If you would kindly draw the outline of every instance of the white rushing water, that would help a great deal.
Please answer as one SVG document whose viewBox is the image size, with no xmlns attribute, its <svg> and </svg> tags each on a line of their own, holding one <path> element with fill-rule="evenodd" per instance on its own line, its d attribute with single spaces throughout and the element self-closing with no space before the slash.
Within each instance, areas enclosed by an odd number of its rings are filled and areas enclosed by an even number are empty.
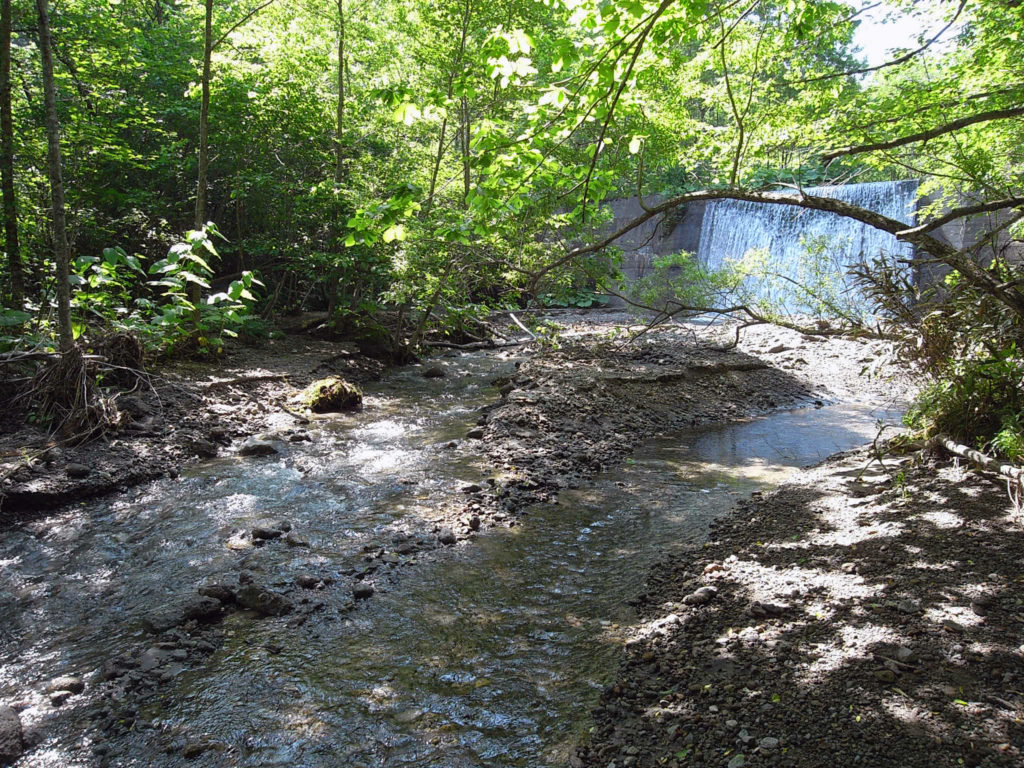
<svg viewBox="0 0 1024 768">
<path fill-rule="evenodd" d="M 859 222 L 828 212 L 803 209 L 795 206 L 724 200 L 709 203 L 703 219 L 698 258 L 700 263 L 711 270 L 720 268 L 729 261 L 737 262 L 751 251 L 763 250 L 757 276 L 747 281 L 745 287 L 756 299 L 773 301 L 788 311 L 815 313 L 816 307 L 808 295 L 795 288 L 794 283 L 816 286 L 815 293 L 827 292 L 829 300 L 836 299 L 853 308 L 862 303 L 850 293 L 846 273 L 849 267 L 884 254 L 911 257 L 912 247 L 889 234 Z M 810 188 L 804 191 L 809 195 L 839 199 L 911 225 L 915 222 L 917 181 L 899 181 Z"/>
</svg>

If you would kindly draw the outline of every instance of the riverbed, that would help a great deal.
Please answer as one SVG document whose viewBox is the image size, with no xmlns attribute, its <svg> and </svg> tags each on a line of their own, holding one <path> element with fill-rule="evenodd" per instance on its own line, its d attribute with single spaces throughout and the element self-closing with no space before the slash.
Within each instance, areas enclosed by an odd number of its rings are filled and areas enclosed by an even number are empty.
<svg viewBox="0 0 1024 768">
<path fill-rule="evenodd" d="M 279 453 L 260 459 L 223 458 L 197 465 L 182 478 L 151 483 L 130 494 L 74 507 L 7 535 L 1 547 L 5 622 L 0 697 L 16 702 L 35 746 L 17 765 L 351 765 L 526 766 L 563 763 L 590 726 L 589 711 L 614 675 L 633 615 L 628 603 L 641 591 L 648 566 L 675 549 L 699 545 L 711 521 L 731 508 L 736 499 L 780 481 L 788 470 L 872 439 L 882 413 L 850 404 L 803 408 L 707 429 L 677 431 L 643 443 L 623 464 L 574 489 L 562 489 L 554 503 L 533 505 L 516 526 L 493 525 L 452 547 L 443 527 L 492 472 L 475 442 L 462 439 L 496 395 L 489 381 L 515 372 L 514 357 L 479 353 L 452 357 L 443 380 L 425 380 L 417 368 L 406 369 L 367 389 L 365 411 L 268 434 Z M 151 611 L 204 583 L 236 582 L 242 573 L 295 602 L 291 617 L 258 618 L 248 611 L 232 612 L 204 641 L 211 649 L 199 658 L 191 646 L 162 648 L 142 624 Z M 91 677 L 109 658 L 161 650 L 158 684 L 125 691 Z M 54 707 L 43 690 L 48 679 L 68 674 L 85 676 L 85 691 Z M 260 546 L 246 533 L 268 522 L 286 522 L 297 547 L 275 539 Z M 353 584 L 372 585 L 373 597 L 354 601 Z"/>
</svg>

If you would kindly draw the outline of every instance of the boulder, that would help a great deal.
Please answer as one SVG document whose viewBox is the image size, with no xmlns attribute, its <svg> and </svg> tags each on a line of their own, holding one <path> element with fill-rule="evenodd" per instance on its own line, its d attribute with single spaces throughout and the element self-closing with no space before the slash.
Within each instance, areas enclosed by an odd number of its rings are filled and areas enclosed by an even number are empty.
<svg viewBox="0 0 1024 768">
<path fill-rule="evenodd" d="M 199 594 L 182 601 L 163 607 L 143 619 L 143 626 L 154 634 L 166 631 L 182 624 L 191 619 L 200 620 L 208 620 L 216 618 L 221 614 L 223 607 L 221 601 L 208 595 Z"/>
<path fill-rule="evenodd" d="M 228 585 L 218 584 L 209 584 L 198 587 L 198 593 L 202 596 L 209 597 L 218 600 L 220 603 L 227 604 L 235 602 L 236 597 L 234 588 Z"/>
<path fill-rule="evenodd" d="M 362 394 L 358 387 L 338 377 L 329 377 L 324 379 L 316 380 L 301 393 L 301 399 L 313 412 L 322 413 L 358 410 L 362 404 Z"/>
</svg>

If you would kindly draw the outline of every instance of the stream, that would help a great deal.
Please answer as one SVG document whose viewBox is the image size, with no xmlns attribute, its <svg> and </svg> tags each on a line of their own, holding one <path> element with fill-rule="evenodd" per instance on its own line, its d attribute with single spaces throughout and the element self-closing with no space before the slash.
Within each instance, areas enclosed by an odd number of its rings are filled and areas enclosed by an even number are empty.
<svg viewBox="0 0 1024 768">
<path fill-rule="evenodd" d="M 447 378 L 426 381 L 418 368 L 405 369 L 368 389 L 363 413 L 317 420 L 301 432 L 280 432 L 279 454 L 265 458 L 222 458 L 199 464 L 178 480 L 160 480 L 121 496 L 80 504 L 26 530 L 8 531 L 0 545 L 0 701 L 24 700 L 23 723 L 40 726 L 43 739 L 17 766 L 535 766 L 564 764 L 574 745 L 587 732 L 589 710 L 614 675 L 633 617 L 627 602 L 642 590 L 647 569 L 668 553 L 700 542 L 710 522 L 742 496 L 780 482 L 790 470 L 871 440 L 877 419 L 892 416 L 857 404 L 803 409 L 710 429 L 652 439 L 622 465 L 581 489 L 563 492 L 557 504 L 533 507 L 518 526 L 486 530 L 470 545 L 392 554 L 393 542 L 425 542 L 436 537 L 438 511 L 464 500 L 463 484 L 486 481 L 488 470 L 465 437 L 480 407 L 496 399 L 489 380 L 513 371 L 514 359 L 480 353 L 449 357 Z M 86 675 L 116 653 L 155 642 L 140 624 L 149 611 L 208 582 L 236 583 L 240 569 L 248 569 L 273 589 L 291 588 L 298 576 L 311 574 L 335 585 L 309 592 L 318 609 L 302 624 L 234 612 L 221 623 L 224 642 L 199 666 L 174 668 L 160 693 L 140 706 L 131 732 L 105 738 L 100 749 L 88 729 L 90 688 L 55 710 L 39 690 L 60 673 Z M 278 540 L 259 548 L 230 549 L 226 544 L 262 521 L 286 519 L 309 547 L 289 547 Z M 376 585 L 376 595 L 353 606 L 349 578 L 354 572 Z M 182 747 L 207 739 L 211 747 L 186 760 Z M 389 553 L 363 574 L 378 547 Z"/>
</svg>

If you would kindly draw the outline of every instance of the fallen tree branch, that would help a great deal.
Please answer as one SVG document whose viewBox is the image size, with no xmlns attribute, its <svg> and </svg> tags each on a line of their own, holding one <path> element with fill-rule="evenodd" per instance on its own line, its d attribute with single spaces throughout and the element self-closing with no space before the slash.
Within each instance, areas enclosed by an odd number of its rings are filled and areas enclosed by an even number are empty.
<svg viewBox="0 0 1024 768">
<path fill-rule="evenodd" d="M 996 473 L 1018 483 L 1024 482 L 1024 470 L 1009 464 L 1004 464 L 993 458 L 981 452 L 962 444 L 958 443 L 948 436 L 940 434 L 933 437 L 928 444 L 932 448 L 941 448 L 952 454 L 969 460 L 986 470 Z"/>
</svg>

